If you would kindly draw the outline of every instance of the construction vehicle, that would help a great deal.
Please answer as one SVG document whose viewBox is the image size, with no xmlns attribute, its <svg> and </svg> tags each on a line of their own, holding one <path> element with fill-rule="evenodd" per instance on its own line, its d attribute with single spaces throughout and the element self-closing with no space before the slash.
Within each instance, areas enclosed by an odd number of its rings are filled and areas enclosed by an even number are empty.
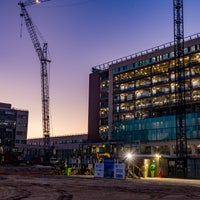
<svg viewBox="0 0 200 200">
<path fill-rule="evenodd" d="M 24 2 L 20 1 L 18 4 L 21 8 L 21 12 L 20 16 L 24 18 L 25 23 L 29 34 L 33 44 L 35 50 L 39 58 L 41 66 L 41 90 L 42 110 L 43 131 L 44 143 L 44 150 L 45 158 L 49 160 L 50 154 L 50 149 L 51 151 L 50 144 L 50 127 L 49 106 L 49 85 L 48 78 L 49 76 L 47 67 L 50 62 L 47 55 L 48 50 L 48 45 L 45 41 L 43 44 L 43 48 L 39 40 L 38 33 L 37 35 L 37 30 L 32 20 L 27 11 L 26 6 L 27 6 L 43 2 L 49 1 L 51 0 L 28 0 Z"/>
<path fill-rule="evenodd" d="M 96 156 L 98 163 L 104 162 L 103 161 L 103 159 L 106 158 L 110 158 L 110 156 L 111 158 L 110 153 L 106 153 L 108 152 L 104 153 L 97 153 Z"/>
</svg>

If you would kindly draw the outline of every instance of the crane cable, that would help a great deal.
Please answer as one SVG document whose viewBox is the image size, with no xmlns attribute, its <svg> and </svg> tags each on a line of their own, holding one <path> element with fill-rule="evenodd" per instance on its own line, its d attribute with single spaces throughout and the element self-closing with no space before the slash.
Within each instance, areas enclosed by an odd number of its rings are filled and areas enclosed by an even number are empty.
<svg viewBox="0 0 200 200">
<path fill-rule="evenodd" d="M 20 30 L 20 38 L 22 38 L 22 34 L 23 26 L 23 15 L 21 15 L 21 19 Z"/>
<path fill-rule="evenodd" d="M 78 2 L 64 4 L 60 5 L 50 6 L 46 6 L 43 8 L 58 8 L 67 7 L 71 7 L 76 6 L 83 5 L 91 1 L 92 0 L 87 0 Z"/>
</svg>

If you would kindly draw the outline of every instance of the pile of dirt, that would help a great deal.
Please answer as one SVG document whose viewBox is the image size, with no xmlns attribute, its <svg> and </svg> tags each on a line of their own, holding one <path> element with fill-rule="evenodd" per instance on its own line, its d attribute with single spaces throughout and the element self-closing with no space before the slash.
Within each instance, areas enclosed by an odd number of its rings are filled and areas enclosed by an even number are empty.
<svg viewBox="0 0 200 200">
<path fill-rule="evenodd" d="M 5 166 L 0 166 L 0 175 L 31 175 L 43 174 L 43 175 L 47 174 L 45 175 L 50 175 L 52 172 L 54 168 L 55 167 L 49 166 L 36 165 L 32 166 L 19 166 L 3 165 Z"/>
</svg>

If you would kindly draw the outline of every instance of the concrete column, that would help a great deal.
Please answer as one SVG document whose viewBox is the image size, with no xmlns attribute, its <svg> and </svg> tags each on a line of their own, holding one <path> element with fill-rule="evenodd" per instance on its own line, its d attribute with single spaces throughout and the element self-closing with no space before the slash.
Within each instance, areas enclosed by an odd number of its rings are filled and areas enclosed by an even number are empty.
<svg viewBox="0 0 200 200">
<path fill-rule="evenodd" d="M 192 155 L 196 155 L 196 152 L 195 145 L 190 145 L 191 147 L 191 151 Z"/>
<path fill-rule="evenodd" d="M 109 68 L 109 92 L 108 99 L 109 97 L 108 104 L 109 109 L 108 118 L 108 128 L 109 126 L 108 133 L 108 140 L 111 140 L 112 139 L 113 125 L 113 79 L 112 68 Z"/>
<path fill-rule="evenodd" d="M 173 146 L 174 145 L 169 145 L 170 155 L 174 155 Z"/>
<path fill-rule="evenodd" d="M 151 154 L 154 154 L 154 148 L 155 147 L 151 146 Z"/>
</svg>

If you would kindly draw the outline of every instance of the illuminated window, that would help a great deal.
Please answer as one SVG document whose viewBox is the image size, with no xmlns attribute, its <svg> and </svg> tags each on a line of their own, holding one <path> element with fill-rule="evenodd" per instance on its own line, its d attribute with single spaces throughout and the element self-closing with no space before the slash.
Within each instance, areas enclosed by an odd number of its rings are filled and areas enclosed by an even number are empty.
<svg viewBox="0 0 200 200">
<path fill-rule="evenodd" d="M 163 55 L 163 59 L 168 59 L 169 58 L 169 54 L 167 53 Z"/>
<path fill-rule="evenodd" d="M 194 79 L 192 79 L 192 84 L 193 88 L 198 88 L 200 85 L 200 79 L 198 78 Z"/>
</svg>

